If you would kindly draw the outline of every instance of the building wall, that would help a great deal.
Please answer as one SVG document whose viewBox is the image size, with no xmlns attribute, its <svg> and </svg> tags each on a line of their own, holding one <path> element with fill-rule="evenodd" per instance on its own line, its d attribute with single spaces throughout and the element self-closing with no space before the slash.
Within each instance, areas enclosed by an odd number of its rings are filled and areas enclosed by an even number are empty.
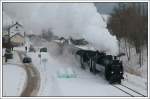
<svg viewBox="0 0 150 99">
<path fill-rule="evenodd" d="M 15 35 L 15 36 L 11 38 L 11 42 L 16 44 L 20 44 L 18 45 L 23 44 L 24 44 L 25 40 L 22 36 L 18 35 Z"/>
<path fill-rule="evenodd" d="M 10 29 L 10 37 L 11 37 L 17 33 L 22 34 L 20 35 L 24 36 L 24 29 L 20 26 L 17 24 L 15 25 L 11 28 Z"/>
</svg>

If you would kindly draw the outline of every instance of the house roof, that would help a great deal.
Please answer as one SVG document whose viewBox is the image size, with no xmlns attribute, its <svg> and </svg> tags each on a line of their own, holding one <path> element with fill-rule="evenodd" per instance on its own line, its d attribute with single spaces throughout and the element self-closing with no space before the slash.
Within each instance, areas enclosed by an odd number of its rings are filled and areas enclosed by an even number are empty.
<svg viewBox="0 0 150 99">
<path fill-rule="evenodd" d="M 9 29 L 15 26 L 16 25 L 21 26 L 19 27 L 24 27 L 22 25 L 17 22 L 16 23 L 10 26 Z"/>
<path fill-rule="evenodd" d="M 16 34 L 10 37 L 10 39 L 16 36 L 17 35 L 18 35 L 24 38 L 25 37 L 20 34 L 20 33 L 16 33 Z"/>
</svg>

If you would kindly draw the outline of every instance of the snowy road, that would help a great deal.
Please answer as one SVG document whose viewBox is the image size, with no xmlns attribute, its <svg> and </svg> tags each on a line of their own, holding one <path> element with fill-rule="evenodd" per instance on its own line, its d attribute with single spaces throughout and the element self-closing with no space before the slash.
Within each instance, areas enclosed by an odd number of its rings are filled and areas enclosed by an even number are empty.
<svg viewBox="0 0 150 99">
<path fill-rule="evenodd" d="M 37 69 L 32 65 L 34 64 L 24 64 L 25 69 L 27 74 L 27 81 L 26 86 L 22 93 L 21 92 L 21 96 L 36 96 L 38 92 L 40 85 L 40 74 Z M 26 55 L 25 52 L 21 51 L 17 51 L 21 60 L 24 58 L 22 57 Z"/>
</svg>

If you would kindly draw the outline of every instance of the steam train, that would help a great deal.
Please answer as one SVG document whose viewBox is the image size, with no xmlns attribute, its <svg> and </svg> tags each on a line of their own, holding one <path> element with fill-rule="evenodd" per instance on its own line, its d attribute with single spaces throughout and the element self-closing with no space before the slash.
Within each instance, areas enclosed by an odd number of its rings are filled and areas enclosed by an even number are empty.
<svg viewBox="0 0 150 99">
<path fill-rule="evenodd" d="M 88 67 L 90 71 L 91 72 L 95 74 L 99 72 L 103 72 L 105 76 L 106 80 L 108 80 L 108 82 L 112 84 L 115 83 L 121 83 L 121 79 L 123 79 L 123 68 L 122 61 L 121 61 L 118 59 L 117 58 L 125 55 L 126 54 L 122 53 L 116 56 L 108 55 L 105 54 L 107 53 L 96 51 L 96 49 L 88 44 L 89 43 L 84 40 L 85 39 L 77 40 L 73 40 L 71 37 L 70 43 L 67 45 L 73 46 L 72 54 L 76 54 L 74 55 L 77 56 L 77 59 L 80 59 L 81 67 L 82 69 L 86 69 L 86 67 Z M 61 38 L 61 40 L 66 40 L 63 38 Z"/>
<path fill-rule="evenodd" d="M 81 50 L 83 49 L 79 50 L 76 53 L 76 54 L 79 58 L 80 57 L 81 68 L 86 69 L 88 67 L 90 71 L 91 72 L 95 74 L 99 72 L 103 72 L 107 81 L 111 84 L 118 83 L 120 84 L 121 83 L 121 79 L 123 79 L 123 71 L 122 60 L 121 62 L 118 58 L 119 56 L 106 55 L 106 53 L 97 51 L 87 50 Z"/>
</svg>

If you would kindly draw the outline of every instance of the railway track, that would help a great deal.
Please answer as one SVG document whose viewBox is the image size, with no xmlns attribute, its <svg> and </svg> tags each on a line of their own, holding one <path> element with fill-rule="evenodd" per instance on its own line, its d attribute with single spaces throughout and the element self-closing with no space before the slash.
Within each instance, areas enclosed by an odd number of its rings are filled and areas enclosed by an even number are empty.
<svg viewBox="0 0 150 99">
<path fill-rule="evenodd" d="M 146 96 L 128 87 L 124 85 L 120 84 L 118 85 L 111 85 L 114 87 L 118 89 L 132 97 L 146 97 Z"/>
</svg>

